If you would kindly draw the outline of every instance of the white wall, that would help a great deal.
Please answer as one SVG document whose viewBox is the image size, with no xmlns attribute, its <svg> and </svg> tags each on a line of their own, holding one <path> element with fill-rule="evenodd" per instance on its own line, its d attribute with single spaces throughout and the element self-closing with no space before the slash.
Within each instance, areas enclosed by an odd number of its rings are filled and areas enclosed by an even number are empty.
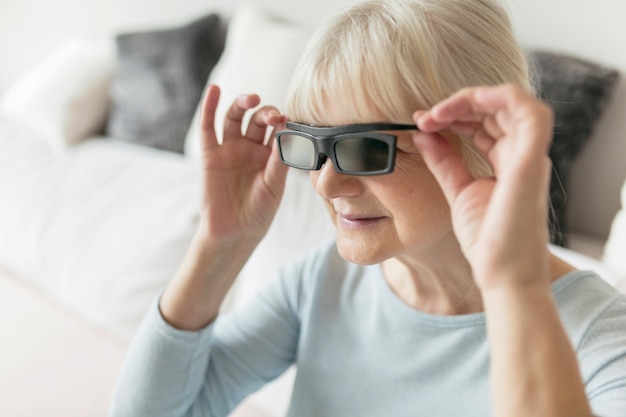
<svg viewBox="0 0 626 417">
<path fill-rule="evenodd" d="M 0 94 L 26 68 L 35 64 L 53 49 L 69 38 L 80 36 L 99 41 L 111 41 L 113 33 L 130 30 L 154 28 L 185 23 L 203 14 L 216 10 L 227 14 L 246 0 L 0 0 Z M 282 17 L 302 22 L 311 26 L 325 15 L 328 9 L 352 0 L 251 0 L 248 2 L 263 5 Z"/>
<path fill-rule="evenodd" d="M 25 69 L 35 64 L 66 39 L 78 36 L 110 42 L 114 32 L 179 24 L 211 10 L 229 11 L 245 0 L 0 0 L 0 94 Z M 616 68 L 626 75 L 626 0 L 504 0 L 510 12 L 516 29 L 523 44 L 530 47 L 541 47 L 572 53 Z M 626 173 L 626 78 L 620 83 L 611 107 L 598 127 L 595 137 L 575 166 L 573 181 L 575 186 L 570 195 L 572 222 L 578 230 L 606 238 L 612 217 L 619 207 L 619 189 Z M 250 0 L 267 6 L 276 13 L 312 26 L 330 9 L 354 0 Z"/>
</svg>

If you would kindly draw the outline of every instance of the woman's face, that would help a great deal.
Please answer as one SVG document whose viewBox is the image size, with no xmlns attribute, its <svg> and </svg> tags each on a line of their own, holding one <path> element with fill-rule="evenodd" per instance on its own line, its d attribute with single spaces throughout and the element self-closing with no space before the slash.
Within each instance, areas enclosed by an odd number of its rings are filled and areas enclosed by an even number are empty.
<svg viewBox="0 0 626 417">
<path fill-rule="evenodd" d="M 420 257 L 427 256 L 429 252 L 439 250 L 454 238 L 451 225 L 448 205 L 438 185 L 413 144 L 411 132 L 391 132 L 398 137 L 396 160 L 393 173 L 379 176 L 354 176 L 337 173 L 331 161 L 327 161 L 319 171 L 311 171 L 310 177 L 315 190 L 324 200 L 337 231 L 337 245 L 339 252 L 346 260 L 360 264 L 370 264 L 379 263 L 391 257 L 405 256 Z"/>
</svg>

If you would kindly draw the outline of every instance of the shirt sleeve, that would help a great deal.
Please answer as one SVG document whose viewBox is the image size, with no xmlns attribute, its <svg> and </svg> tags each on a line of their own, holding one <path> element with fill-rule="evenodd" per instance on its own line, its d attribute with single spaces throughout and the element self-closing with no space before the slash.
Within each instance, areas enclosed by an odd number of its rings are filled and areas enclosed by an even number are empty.
<svg viewBox="0 0 626 417">
<path fill-rule="evenodd" d="M 593 318 L 593 322 L 583 340 L 579 350 L 579 358 L 582 364 L 582 372 L 585 377 L 585 383 L 590 404 L 595 416 L 600 417 L 626 417 L 626 329 L 624 325 L 624 318 L 626 314 L 626 297 L 620 296 L 614 299 L 599 316 Z"/>
<path fill-rule="evenodd" d="M 185 416 L 192 417 L 227 416 L 234 407 L 249 394 L 282 374 L 295 360 L 300 324 L 297 309 L 297 279 L 285 279 L 295 271 L 283 272 L 259 293 L 257 297 L 242 309 L 218 318 L 214 323 L 201 330 L 193 332 L 178 330 L 164 321 L 158 306 L 158 300 L 154 301 L 131 344 L 118 380 L 111 408 L 111 417 L 166 417 Z"/>
</svg>

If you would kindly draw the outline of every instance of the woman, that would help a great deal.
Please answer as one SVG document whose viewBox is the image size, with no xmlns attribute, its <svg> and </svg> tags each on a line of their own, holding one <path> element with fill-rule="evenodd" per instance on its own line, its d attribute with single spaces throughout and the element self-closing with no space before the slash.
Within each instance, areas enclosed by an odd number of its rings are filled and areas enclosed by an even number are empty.
<svg viewBox="0 0 626 417">
<path fill-rule="evenodd" d="M 248 394 L 282 373 L 293 362 L 298 367 L 289 416 L 581 416 L 621 417 L 626 409 L 626 299 L 593 274 L 576 270 L 547 251 L 547 204 L 552 116 L 550 109 L 533 97 L 526 63 L 505 14 L 493 0 L 375 0 L 352 7 L 329 21 L 312 38 L 292 82 L 286 116 L 268 105 L 255 112 L 244 135 L 241 123 L 244 114 L 260 102 L 256 95 L 241 96 L 230 108 L 225 121 L 223 144 L 218 144 L 213 125 L 220 89 L 211 85 L 205 95 L 202 126 L 205 176 L 201 223 L 183 264 L 147 317 L 132 344 L 113 404 L 113 416 L 224 416 Z M 337 230 L 336 241 L 286 266 L 248 307 L 218 320 L 219 305 L 245 262 L 266 232 L 280 203 L 288 165 L 310 170 L 312 185 L 324 201 Z M 264 145 L 263 139 L 267 128 L 276 129 L 276 140 Z"/>
</svg>

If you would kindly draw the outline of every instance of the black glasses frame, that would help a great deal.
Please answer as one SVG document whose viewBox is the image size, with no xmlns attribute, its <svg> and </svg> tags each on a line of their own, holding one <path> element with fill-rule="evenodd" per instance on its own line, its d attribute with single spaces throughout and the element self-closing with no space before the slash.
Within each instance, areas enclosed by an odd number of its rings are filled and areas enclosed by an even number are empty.
<svg viewBox="0 0 626 417">
<path fill-rule="evenodd" d="M 331 160 L 336 171 L 343 174 L 367 176 L 387 174 L 393 172 L 395 162 L 397 136 L 385 133 L 379 133 L 375 131 L 412 130 L 418 130 L 415 125 L 387 123 L 375 123 L 355 124 L 331 127 L 323 127 L 311 126 L 293 122 L 286 122 L 287 130 L 277 131 L 275 135 L 279 149 L 282 162 L 291 167 L 304 170 L 320 170 L 327 158 Z M 337 161 L 335 150 L 336 143 L 350 138 L 375 139 L 385 143 L 389 146 L 389 154 L 386 168 L 382 170 L 370 171 L 347 171 L 342 169 Z M 284 159 L 282 150 L 281 139 L 285 135 L 296 135 L 310 140 L 314 146 L 315 159 L 312 167 L 300 166 L 289 162 Z"/>
</svg>

